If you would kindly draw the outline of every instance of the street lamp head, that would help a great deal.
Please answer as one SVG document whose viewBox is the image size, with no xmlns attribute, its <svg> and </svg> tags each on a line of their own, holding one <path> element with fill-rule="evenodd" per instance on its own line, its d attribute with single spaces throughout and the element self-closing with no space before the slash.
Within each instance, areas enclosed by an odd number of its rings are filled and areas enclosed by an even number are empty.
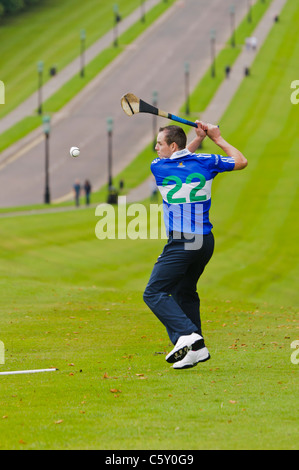
<svg viewBox="0 0 299 470">
<path fill-rule="evenodd" d="M 186 75 L 188 72 L 189 74 L 190 69 L 190 65 L 189 62 L 185 62 L 184 66 L 185 70 Z"/>
<path fill-rule="evenodd" d="M 230 7 L 230 14 L 233 15 L 235 14 L 235 6 L 233 3 Z"/>
<path fill-rule="evenodd" d="M 213 39 L 213 42 L 216 38 L 216 31 L 215 29 L 211 29 L 210 33 L 210 37 L 212 41 Z"/>
<path fill-rule="evenodd" d="M 80 37 L 82 41 L 86 39 L 86 32 L 83 28 L 80 32 Z"/>
<path fill-rule="evenodd" d="M 43 61 L 39 61 L 37 64 L 37 69 L 39 73 L 42 73 L 43 71 L 44 65 Z"/>
<path fill-rule="evenodd" d="M 110 134 L 113 130 L 113 119 L 112 117 L 108 117 L 106 120 L 107 126 L 107 130 Z"/>
<path fill-rule="evenodd" d="M 153 103 L 157 103 L 158 97 L 158 92 L 157 91 L 153 91 Z"/>
<path fill-rule="evenodd" d="M 50 116 L 46 115 L 44 115 L 42 120 L 43 124 L 43 130 L 46 135 L 49 135 L 50 133 L 51 127 L 51 123 L 50 125 L 51 120 Z"/>
</svg>

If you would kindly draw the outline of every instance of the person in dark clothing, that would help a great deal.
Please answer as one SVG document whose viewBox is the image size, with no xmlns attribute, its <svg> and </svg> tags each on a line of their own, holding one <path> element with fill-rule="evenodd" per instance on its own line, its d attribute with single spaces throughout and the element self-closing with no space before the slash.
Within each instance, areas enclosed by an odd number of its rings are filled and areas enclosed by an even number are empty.
<svg viewBox="0 0 299 470">
<path fill-rule="evenodd" d="M 84 184 L 84 188 L 86 201 L 86 205 L 89 205 L 90 203 L 90 196 L 92 188 L 91 183 L 90 184 L 89 180 L 86 180 Z"/>
<path fill-rule="evenodd" d="M 81 188 L 80 181 L 77 179 L 74 184 L 73 187 L 74 191 L 75 205 L 78 207 L 80 204 L 80 196 Z"/>
</svg>

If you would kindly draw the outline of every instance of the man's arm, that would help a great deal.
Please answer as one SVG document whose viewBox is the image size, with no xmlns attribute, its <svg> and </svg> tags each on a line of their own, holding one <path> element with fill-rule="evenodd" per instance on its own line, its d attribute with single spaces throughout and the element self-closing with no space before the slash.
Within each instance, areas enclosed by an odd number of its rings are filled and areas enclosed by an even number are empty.
<svg viewBox="0 0 299 470">
<path fill-rule="evenodd" d="M 221 137 L 219 139 L 215 140 L 214 139 L 215 144 L 219 146 L 228 156 L 233 158 L 235 162 L 234 170 L 241 170 L 245 168 L 247 166 L 248 162 L 247 160 L 241 152 L 226 141 Z"/>
<path fill-rule="evenodd" d="M 241 152 L 226 141 L 223 138 L 218 127 L 207 123 L 206 128 L 208 137 L 225 152 L 228 156 L 233 158 L 235 162 L 234 170 L 241 170 L 245 168 L 248 164 L 247 160 Z"/>
</svg>

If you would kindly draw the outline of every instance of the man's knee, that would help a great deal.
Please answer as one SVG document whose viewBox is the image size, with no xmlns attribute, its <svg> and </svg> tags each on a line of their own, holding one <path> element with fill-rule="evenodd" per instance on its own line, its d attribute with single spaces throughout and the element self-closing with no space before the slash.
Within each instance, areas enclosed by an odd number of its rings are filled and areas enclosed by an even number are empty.
<svg viewBox="0 0 299 470">
<path fill-rule="evenodd" d="M 143 296 L 143 298 L 144 302 L 149 306 L 151 305 L 154 300 L 155 296 L 155 293 L 148 285 L 144 291 Z"/>
<path fill-rule="evenodd" d="M 163 294 L 160 290 L 156 288 L 152 285 L 148 285 L 145 290 L 143 294 L 143 299 L 146 304 L 152 309 L 155 307 L 163 295 Z"/>
</svg>

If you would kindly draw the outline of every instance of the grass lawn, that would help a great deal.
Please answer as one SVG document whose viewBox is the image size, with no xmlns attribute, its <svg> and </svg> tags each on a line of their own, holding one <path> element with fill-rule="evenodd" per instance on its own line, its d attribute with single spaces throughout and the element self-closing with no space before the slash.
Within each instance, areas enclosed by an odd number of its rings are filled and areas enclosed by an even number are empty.
<svg viewBox="0 0 299 470">
<path fill-rule="evenodd" d="M 296 337 L 297 314 L 294 305 L 287 302 L 283 293 L 281 302 L 275 305 L 249 298 L 242 284 L 236 293 L 233 285 L 228 286 L 224 296 L 219 295 L 219 284 L 215 279 L 221 266 L 222 251 L 218 250 L 206 273 L 201 289 L 203 325 L 212 360 L 196 368 L 185 371 L 175 371 L 166 363 L 164 354 L 171 349 L 164 329 L 143 303 L 142 294 L 153 263 L 164 243 L 160 240 L 99 240 L 94 237 L 95 216 L 92 210 L 62 214 L 34 216 L 3 220 L 1 230 L 2 237 L 0 278 L 1 290 L 1 339 L 5 344 L 6 363 L 0 370 L 13 370 L 50 367 L 60 368 L 58 372 L 48 374 L 1 377 L 0 401 L 1 411 L 1 449 L 136 449 L 295 448 L 298 431 L 296 415 L 296 392 L 298 385 L 298 365 L 292 365 L 290 344 Z M 238 259 L 228 259 L 232 274 L 238 268 Z M 247 266 L 248 280 L 254 281 L 257 273 Z M 271 283 L 271 278 L 265 276 L 264 283 Z"/>
<path fill-rule="evenodd" d="M 216 241 L 215 253 L 199 284 L 203 329 L 212 360 L 190 370 L 175 371 L 165 362 L 165 354 L 171 347 L 163 327 L 142 301 L 142 294 L 155 260 L 164 245 L 164 240 L 98 240 L 95 236 L 95 227 L 98 220 L 93 209 L 72 210 L 64 213 L 35 215 L 1 219 L 0 276 L 0 338 L 5 344 L 5 363 L 0 370 L 58 367 L 59 371 L 49 374 L 1 377 L 0 398 L 0 449 L 298 449 L 298 364 L 291 362 L 291 344 L 298 339 L 298 223 L 297 182 L 299 140 L 297 130 L 298 108 L 290 103 L 290 84 L 297 70 L 299 5 L 290 0 L 255 61 L 250 79 L 245 80 L 221 122 L 222 134 L 243 151 L 250 163 L 246 171 L 218 176 L 213 185 L 213 200 L 211 213 Z M 216 151 L 215 146 L 204 143 L 204 151 Z"/>
</svg>

